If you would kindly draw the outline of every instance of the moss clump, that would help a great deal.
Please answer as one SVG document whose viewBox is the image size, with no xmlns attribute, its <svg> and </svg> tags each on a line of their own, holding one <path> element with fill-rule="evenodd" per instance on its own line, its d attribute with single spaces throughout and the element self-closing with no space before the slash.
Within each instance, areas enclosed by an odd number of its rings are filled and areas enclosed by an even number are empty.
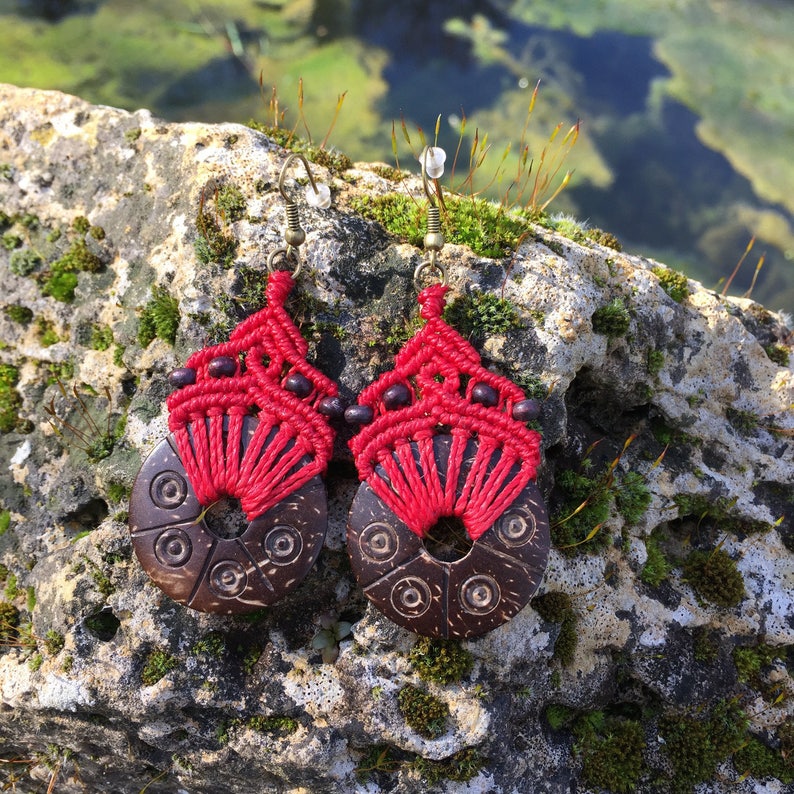
<svg viewBox="0 0 794 794">
<path fill-rule="evenodd" d="M 282 715 L 273 715 L 269 716 L 255 715 L 246 720 L 246 725 L 253 730 L 262 733 L 274 734 L 282 737 L 290 735 L 296 732 L 299 727 L 298 721 L 291 717 Z"/>
<path fill-rule="evenodd" d="M 87 234 L 91 227 L 90 221 L 84 216 L 78 216 L 73 219 L 72 224 L 72 229 L 78 234 L 82 235 Z"/>
<path fill-rule="evenodd" d="M 560 631 L 555 642 L 553 658 L 558 659 L 562 665 L 569 665 L 573 660 L 578 640 L 576 628 L 577 620 L 570 597 L 567 593 L 560 591 L 552 591 L 537 597 L 531 601 L 531 605 L 541 616 L 546 621 L 560 624 Z"/>
<path fill-rule="evenodd" d="M 653 377 L 659 374 L 664 365 L 665 358 L 665 354 L 661 351 L 654 349 L 649 349 L 647 353 L 646 364 L 648 373 Z"/>
<path fill-rule="evenodd" d="M 41 255 L 32 249 L 27 248 L 15 251 L 10 255 L 9 265 L 11 272 L 20 276 L 28 276 L 39 268 L 43 262 Z"/>
<path fill-rule="evenodd" d="M 731 425 L 736 430 L 742 435 L 746 436 L 752 434 L 757 428 L 759 424 L 759 415 L 752 411 L 734 408 L 731 406 L 726 411 L 726 417 Z"/>
<path fill-rule="evenodd" d="M 19 611 L 14 605 L 5 601 L 0 601 L 0 645 L 15 642 L 17 635 L 17 629 L 19 625 Z"/>
<path fill-rule="evenodd" d="M 441 219 L 442 232 L 446 242 L 468 246 L 474 253 L 491 258 L 503 258 L 515 249 L 528 230 L 528 218 L 520 213 L 507 212 L 499 206 L 487 201 L 446 196 Z M 377 221 L 390 233 L 418 247 L 422 247 L 425 227 L 424 207 L 412 198 L 402 194 L 388 194 L 383 196 L 358 198 L 352 202 L 353 208 L 366 218 Z"/>
<path fill-rule="evenodd" d="M 141 675 L 141 681 L 144 686 L 151 686 L 161 679 L 172 670 L 176 668 L 179 663 L 177 659 L 163 650 L 155 649 L 147 657 Z"/>
<path fill-rule="evenodd" d="M 630 471 L 623 475 L 619 483 L 613 488 L 618 511 L 629 525 L 637 524 L 645 513 L 651 501 L 651 495 L 644 478 L 641 474 L 635 471 Z"/>
<path fill-rule="evenodd" d="M 766 354 L 771 361 L 782 367 L 788 367 L 790 360 L 790 350 L 787 346 L 780 344 L 772 344 L 764 348 Z"/>
<path fill-rule="evenodd" d="M 65 647 L 65 639 L 63 635 L 53 630 L 47 630 L 44 641 L 44 647 L 50 655 L 56 655 Z"/>
<path fill-rule="evenodd" d="M 231 267 L 237 252 L 238 243 L 235 237 L 223 229 L 215 218 L 202 208 L 197 216 L 197 224 L 199 235 L 194 242 L 194 249 L 198 260 L 204 264 L 215 262 L 226 268 Z"/>
<path fill-rule="evenodd" d="M 760 684 L 760 676 L 762 668 L 770 666 L 777 659 L 785 659 L 789 646 L 772 646 L 765 644 L 749 647 L 736 647 L 733 652 L 733 659 L 736 667 L 739 680 L 745 683 L 749 683 L 758 688 Z"/>
<path fill-rule="evenodd" d="M 0 538 L 7 532 L 10 525 L 11 515 L 10 511 L 6 509 L 2 509 L 0 512 Z M 0 566 L 0 580 L 4 580 L 6 578 L 8 571 L 5 566 Z"/>
<path fill-rule="evenodd" d="M 19 304 L 12 304 L 4 307 L 4 313 L 11 321 L 23 325 L 27 325 L 32 321 L 34 314 L 30 308 Z"/>
<path fill-rule="evenodd" d="M 609 543 L 609 534 L 597 530 L 609 517 L 611 501 L 611 495 L 603 475 L 595 475 L 591 476 L 571 470 L 564 470 L 557 475 L 555 485 L 560 497 L 560 503 L 552 520 L 551 533 L 554 545 L 565 554 L 573 555 L 580 546 L 586 550 L 594 553 Z"/>
<path fill-rule="evenodd" d="M 356 768 L 356 775 L 360 781 L 366 781 L 373 773 L 380 773 L 391 774 L 399 769 L 401 762 L 394 754 L 394 749 L 390 744 L 371 744 L 365 751 Z"/>
<path fill-rule="evenodd" d="M 712 663 L 718 659 L 719 649 L 718 633 L 705 627 L 697 627 L 693 633 L 693 654 L 696 661 L 703 663 Z"/>
<path fill-rule="evenodd" d="M 160 338 L 172 345 L 174 345 L 180 317 L 178 300 L 170 295 L 164 287 L 158 286 L 152 286 L 152 298 L 142 310 L 139 318 L 138 337 L 139 344 L 145 348 L 156 338 Z"/>
<path fill-rule="evenodd" d="M 423 680 L 446 684 L 459 681 L 472 670 L 473 658 L 469 651 L 461 647 L 456 640 L 436 639 L 421 637 L 411 650 L 409 654 L 409 660 L 413 668 Z"/>
<path fill-rule="evenodd" d="M 243 218 L 247 208 L 247 203 L 241 191 L 236 185 L 230 184 L 225 184 L 218 191 L 215 198 L 215 205 L 218 212 L 227 222 L 234 222 Z"/>
<path fill-rule="evenodd" d="M 195 655 L 205 655 L 219 660 L 223 655 L 226 649 L 226 641 L 223 635 L 219 632 L 210 632 L 192 646 L 191 653 Z"/>
<path fill-rule="evenodd" d="M 685 714 L 668 715 L 660 721 L 659 728 L 673 771 L 669 790 L 674 794 L 690 794 L 694 786 L 713 777 L 716 765 L 740 748 L 746 740 L 747 719 L 735 701 L 721 701 L 706 718 L 698 718 Z"/>
<path fill-rule="evenodd" d="M 444 780 L 449 780 L 457 782 L 464 782 L 474 778 L 486 764 L 488 759 L 476 748 L 466 748 L 445 759 L 435 760 L 428 759 L 418 756 L 411 762 L 410 767 L 420 775 L 427 785 L 432 786 Z"/>
<path fill-rule="evenodd" d="M 2 246 L 7 250 L 12 251 L 23 246 L 23 240 L 19 235 L 9 232 L 2 235 Z"/>
<path fill-rule="evenodd" d="M 693 587 L 699 596 L 712 603 L 725 608 L 733 607 L 739 604 L 745 595 L 744 581 L 733 559 L 722 548 L 710 552 L 697 550 L 691 552 L 684 562 L 683 569 L 686 579 Z"/>
<path fill-rule="evenodd" d="M 503 334 L 520 325 L 520 321 L 515 309 L 509 302 L 491 293 L 477 292 L 472 295 L 458 297 L 446 309 L 444 315 L 446 321 L 452 325 L 465 337 L 482 340 L 490 336 Z"/>
<path fill-rule="evenodd" d="M 671 570 L 671 566 L 660 547 L 658 538 L 651 536 L 645 539 L 647 558 L 640 576 L 641 581 L 652 587 L 658 587 L 663 581 L 667 579 Z"/>
<path fill-rule="evenodd" d="M 624 336 L 630 327 L 630 315 L 623 302 L 620 298 L 615 298 L 608 304 L 597 309 L 591 317 L 592 326 L 595 333 L 607 336 L 611 339 Z"/>
<path fill-rule="evenodd" d="M 582 759 L 582 778 L 589 786 L 622 794 L 635 791 L 638 783 L 646 768 L 643 757 L 645 742 L 644 729 L 639 721 L 607 716 L 603 712 L 597 711 L 579 717 L 572 728 L 576 740 L 575 751 Z"/>
<path fill-rule="evenodd" d="M 766 522 L 746 519 L 732 511 L 735 500 L 731 500 L 726 497 L 713 498 L 695 494 L 678 494 L 673 500 L 678 508 L 681 517 L 690 516 L 697 519 L 702 528 L 706 528 L 703 523 L 712 524 L 722 532 L 731 532 L 735 534 L 749 534 L 768 531 L 773 527 Z"/>
<path fill-rule="evenodd" d="M 49 320 L 39 315 L 36 322 L 36 330 L 40 343 L 44 347 L 48 347 L 61 341 L 53 323 Z"/>
<path fill-rule="evenodd" d="M 15 366 L 8 364 L 0 364 L 0 433 L 8 433 L 14 430 L 19 420 L 18 411 L 22 403 L 22 399 L 15 388 L 19 378 L 19 370 Z"/>
<path fill-rule="evenodd" d="M 756 738 L 751 736 L 743 746 L 733 754 L 734 767 L 740 776 L 749 776 L 761 780 L 767 778 L 776 779 L 786 785 L 794 782 L 794 766 L 790 765 L 780 752 L 769 748 Z"/>
<path fill-rule="evenodd" d="M 652 270 L 659 280 L 661 286 L 671 299 L 678 303 L 684 302 L 690 293 L 687 277 L 683 274 L 671 269 L 660 266 L 655 266 Z"/>
<path fill-rule="evenodd" d="M 91 329 L 91 335 L 89 343 L 91 349 L 102 351 L 108 350 L 113 343 L 113 334 L 112 329 L 106 325 L 95 324 Z"/>
<path fill-rule="evenodd" d="M 619 252 L 622 251 L 622 245 L 616 236 L 598 228 L 593 228 L 585 230 L 586 237 L 592 240 L 598 244 L 612 249 Z"/>
<path fill-rule="evenodd" d="M 399 692 L 397 698 L 399 708 L 409 726 L 422 736 L 433 740 L 445 732 L 447 719 L 449 712 L 448 706 L 436 697 L 412 685 L 406 685 Z"/>
</svg>

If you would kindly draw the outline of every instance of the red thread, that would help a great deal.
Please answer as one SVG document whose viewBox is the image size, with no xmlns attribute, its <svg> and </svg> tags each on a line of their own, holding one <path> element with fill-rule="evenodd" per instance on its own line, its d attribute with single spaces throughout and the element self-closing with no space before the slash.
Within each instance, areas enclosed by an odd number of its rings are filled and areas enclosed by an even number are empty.
<svg viewBox="0 0 794 794">
<path fill-rule="evenodd" d="M 361 392 L 358 403 L 372 408 L 375 418 L 350 441 L 360 477 L 414 533 L 421 537 L 444 516 L 459 516 L 472 540 L 477 540 L 513 502 L 527 483 L 535 478 L 540 458 L 540 434 L 512 418 L 512 407 L 526 396 L 513 382 L 484 368 L 476 350 L 442 319 L 447 287 L 436 285 L 423 289 L 418 298 L 426 324 L 397 354 L 394 367 Z M 412 403 L 396 410 L 387 409 L 383 401 L 383 392 L 396 383 L 404 383 L 412 393 Z M 499 401 L 492 408 L 471 401 L 471 392 L 476 383 L 486 383 L 497 391 Z M 433 446 L 435 435 L 451 435 L 444 479 L 439 472 Z"/>
<path fill-rule="evenodd" d="M 265 292 L 268 305 L 236 326 L 227 342 L 195 352 L 186 363 L 196 371 L 196 383 L 180 388 L 168 397 L 169 427 L 175 438 L 179 454 L 199 502 L 206 506 L 226 497 L 239 499 L 247 519 L 254 520 L 316 475 L 325 471 L 332 452 L 334 432 L 316 408 L 324 397 L 337 395 L 337 385 L 304 359 L 309 347 L 283 307 L 294 281 L 289 271 L 277 271 L 269 274 Z M 314 388 L 304 399 L 282 388 L 285 378 L 297 372 L 306 377 Z M 209 375 L 209 363 L 220 355 L 232 358 L 237 365 L 234 376 L 216 378 Z M 244 450 L 243 421 L 246 415 L 256 415 L 259 421 Z"/>
</svg>

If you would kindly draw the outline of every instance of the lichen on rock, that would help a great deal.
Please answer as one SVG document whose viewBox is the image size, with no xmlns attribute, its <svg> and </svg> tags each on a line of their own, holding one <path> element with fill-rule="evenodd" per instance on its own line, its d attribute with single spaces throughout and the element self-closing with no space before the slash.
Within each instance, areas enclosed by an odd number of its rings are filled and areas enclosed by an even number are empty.
<svg viewBox="0 0 794 794">
<path fill-rule="evenodd" d="M 450 242 L 440 255 L 450 275 L 451 302 L 487 363 L 542 400 L 543 461 L 538 481 L 558 526 L 538 603 L 485 637 L 454 645 L 420 641 L 369 607 L 350 570 L 344 547 L 346 513 L 357 486 L 342 427 L 327 478 L 330 523 L 325 548 L 305 583 L 282 602 L 245 618 L 194 613 L 171 601 L 149 581 L 132 554 L 127 525 L 127 497 L 142 459 L 166 433 L 167 373 L 259 307 L 267 254 L 281 244 L 286 212 L 275 185 L 287 152 L 265 134 L 237 125 L 165 124 L 144 111 L 131 114 L 59 94 L 0 86 L 0 215 L 9 243 L 0 249 L 3 284 L 0 363 L 0 684 L 2 756 L 1 776 L 37 781 L 57 774 L 57 790 L 176 791 L 260 791 L 551 792 L 608 784 L 615 790 L 684 790 L 705 781 L 711 791 L 750 792 L 766 778 L 789 782 L 791 745 L 794 547 L 792 373 L 785 357 L 766 351 L 791 344 L 784 319 L 749 301 L 719 296 L 691 280 L 672 297 L 660 264 L 530 223 L 517 250 L 502 261 Z M 342 175 L 315 164 L 317 178 L 333 187 L 334 207 L 323 213 L 302 205 L 304 269 L 288 306 L 310 343 L 310 359 L 336 380 L 348 401 L 389 365 L 398 346 L 417 326 L 413 281 L 419 250 L 355 208 L 396 190 L 380 167 L 357 163 Z M 315 640 L 330 623 L 353 628 L 340 634 L 326 664 Z M 719 724 L 726 733 L 718 746 L 703 744 L 707 727 Z M 422 199 L 421 181 L 409 177 L 398 188 Z M 689 756 L 671 760 L 669 747 L 688 747 Z M 101 456 L 81 439 L 104 439 Z"/>
</svg>

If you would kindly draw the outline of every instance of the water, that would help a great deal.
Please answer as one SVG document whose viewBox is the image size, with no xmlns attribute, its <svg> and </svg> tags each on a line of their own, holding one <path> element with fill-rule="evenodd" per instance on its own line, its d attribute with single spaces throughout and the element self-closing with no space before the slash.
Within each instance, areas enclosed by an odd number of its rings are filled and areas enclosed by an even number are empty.
<svg viewBox="0 0 794 794">
<path fill-rule="evenodd" d="M 574 180 L 549 209 L 567 212 L 616 234 L 626 249 L 656 257 L 713 287 L 728 276 L 755 233 L 755 247 L 730 289 L 734 295 L 748 290 L 758 256 L 766 256 L 752 295 L 771 307 L 794 311 L 794 169 L 785 166 L 794 147 L 794 76 L 780 66 L 794 50 L 794 8 L 783 2 L 678 3 L 674 14 L 661 0 L 640 4 L 617 0 L 586 6 L 571 2 L 465 0 L 460 3 L 292 0 L 265 4 L 249 0 L 201 3 L 109 0 L 105 2 L 0 2 L 5 41 L 0 56 L 0 81 L 71 91 L 89 100 L 133 109 L 144 106 L 171 120 L 273 121 L 257 85 L 261 72 L 268 96 L 272 84 L 289 110 L 281 123 L 295 124 L 298 77 L 304 77 L 306 123 L 318 140 L 329 127 L 339 93 L 349 91 L 330 140 L 354 158 L 392 162 L 391 120 L 404 118 L 417 143 L 416 124 L 430 135 L 441 113 L 440 142 L 451 152 L 457 144 L 460 116 L 467 115 L 467 135 L 489 132 L 494 166 L 507 141 L 517 142 L 533 87 L 540 78 L 541 89 L 530 126 L 530 142 L 535 156 L 556 123 L 582 120 L 582 136 L 564 166 L 576 169 Z M 401 165 L 408 165 L 412 157 L 400 137 Z M 699 44 L 694 49 L 687 38 L 695 28 Z"/>
</svg>

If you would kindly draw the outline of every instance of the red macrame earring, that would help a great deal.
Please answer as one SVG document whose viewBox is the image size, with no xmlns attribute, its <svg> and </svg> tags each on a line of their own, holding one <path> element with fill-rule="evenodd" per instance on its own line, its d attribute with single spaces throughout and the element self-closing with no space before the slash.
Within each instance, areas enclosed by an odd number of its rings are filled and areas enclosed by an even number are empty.
<svg viewBox="0 0 794 794">
<path fill-rule="evenodd" d="M 430 257 L 417 268 L 416 281 L 428 270 L 441 272 L 442 282 L 423 289 L 418 298 L 425 325 L 397 354 L 394 367 L 359 394 L 358 404 L 347 409 L 346 418 L 363 425 L 350 444 L 362 483 L 351 507 L 347 540 L 353 570 L 367 597 L 392 621 L 419 634 L 432 637 L 468 637 L 480 635 L 506 622 L 527 604 L 543 577 L 549 549 L 549 528 L 546 510 L 535 480 L 539 457 L 540 435 L 525 424 L 538 416 L 538 405 L 509 380 L 484 368 L 475 349 L 443 320 L 447 276 L 435 258 L 442 245 L 439 210 L 427 182 L 435 150 L 423 155 L 423 178 L 430 203 L 425 245 Z M 456 560 L 437 550 L 432 554 L 430 540 L 445 520 L 459 521 L 471 547 Z"/>
<path fill-rule="evenodd" d="M 310 178 L 309 202 L 323 208 L 331 205 L 328 186 L 316 185 L 304 156 L 291 154 L 280 173 L 279 188 L 287 203 L 286 246 L 269 254 L 265 307 L 236 326 L 228 342 L 194 352 L 184 367 L 174 370 L 168 377 L 175 390 L 168 398 L 170 436 L 158 445 L 144 463 L 133 486 L 130 507 L 130 528 L 133 547 L 145 571 L 168 596 L 185 605 L 205 612 L 246 613 L 277 601 L 296 587 L 314 564 L 324 541 L 327 519 L 325 490 L 321 477 L 331 456 L 334 435 L 327 418 L 342 413 L 335 384 L 306 361 L 307 344 L 283 307 L 301 264 L 297 249 L 306 237 L 299 223 L 297 207 L 284 190 L 285 171 L 296 156 L 303 161 Z M 239 502 L 246 521 L 234 523 L 235 501 Z M 277 269 L 278 259 L 293 263 L 293 271 Z"/>
</svg>

